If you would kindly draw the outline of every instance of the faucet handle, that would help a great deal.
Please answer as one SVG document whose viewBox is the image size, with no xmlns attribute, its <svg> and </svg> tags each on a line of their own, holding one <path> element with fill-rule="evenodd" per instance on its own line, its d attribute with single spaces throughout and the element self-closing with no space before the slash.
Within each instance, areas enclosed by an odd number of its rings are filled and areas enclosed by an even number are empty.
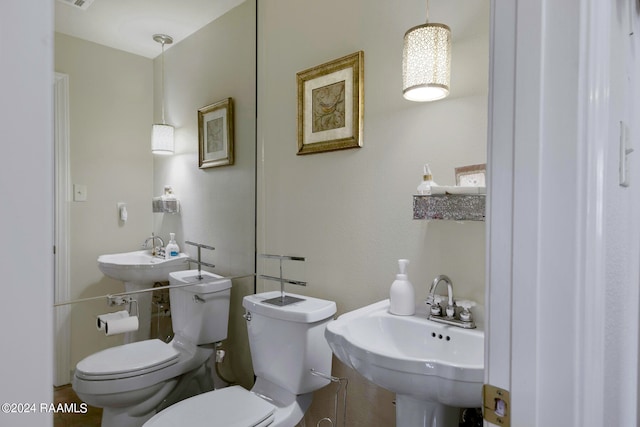
<svg viewBox="0 0 640 427">
<path fill-rule="evenodd" d="M 440 295 L 429 295 L 427 299 L 426 303 L 430 305 L 430 313 L 431 315 L 440 316 L 442 312 L 442 309 L 440 303 L 446 298 Z"/>
<path fill-rule="evenodd" d="M 458 300 L 454 303 L 456 303 L 456 305 L 461 307 L 465 310 L 469 310 L 471 308 L 476 306 L 478 304 L 474 301 L 468 300 Z"/>
<path fill-rule="evenodd" d="M 472 321 L 472 314 L 470 310 L 471 308 L 476 306 L 478 304 L 474 301 L 468 300 L 458 300 L 460 301 L 456 301 L 456 304 L 461 307 L 462 307 L 462 311 L 461 311 L 459 316 L 462 321 L 468 322 Z"/>
</svg>

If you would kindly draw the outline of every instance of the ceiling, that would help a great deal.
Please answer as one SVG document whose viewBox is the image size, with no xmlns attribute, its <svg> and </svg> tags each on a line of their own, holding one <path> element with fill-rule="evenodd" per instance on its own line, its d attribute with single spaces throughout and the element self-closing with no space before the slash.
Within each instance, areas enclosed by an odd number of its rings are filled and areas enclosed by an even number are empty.
<svg viewBox="0 0 640 427">
<path fill-rule="evenodd" d="M 56 0 L 55 5 L 55 31 L 89 41 L 149 58 L 154 58 L 162 52 L 159 44 L 153 40 L 152 35 L 160 33 L 170 35 L 176 44 L 246 0 Z M 430 15 L 432 22 L 443 22 L 450 26 L 454 41 L 485 32 L 489 21 L 489 0 L 447 0 L 430 2 Z M 81 3 L 85 1 L 85 10 L 72 5 L 75 1 Z M 415 25 L 424 24 L 424 17 L 416 16 Z M 170 49 L 171 45 L 167 45 L 164 49 Z M 400 19 L 401 14 L 394 18 Z"/>
<path fill-rule="evenodd" d="M 73 5 L 74 0 L 57 0 L 55 4 L 55 30 L 54 31 L 152 59 L 161 53 L 161 46 L 153 40 L 152 35 L 160 33 L 170 35 L 176 44 L 246 0 L 94 0 L 85 2 L 86 10 Z M 171 47 L 167 44 L 165 50 Z"/>
</svg>

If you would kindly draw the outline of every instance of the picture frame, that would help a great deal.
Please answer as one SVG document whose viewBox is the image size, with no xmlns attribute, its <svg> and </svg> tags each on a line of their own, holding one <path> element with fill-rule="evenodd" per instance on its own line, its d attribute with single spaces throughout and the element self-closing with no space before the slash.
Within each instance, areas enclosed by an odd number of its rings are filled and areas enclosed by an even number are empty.
<svg viewBox="0 0 640 427">
<path fill-rule="evenodd" d="M 230 165 L 234 164 L 234 125 L 233 102 L 232 98 L 227 98 L 215 103 L 203 107 L 198 110 L 199 163 L 200 169 Z"/>
<path fill-rule="evenodd" d="M 456 185 L 459 186 L 482 187 L 486 186 L 486 163 L 484 164 L 480 164 L 464 166 L 455 168 L 455 173 Z"/>
<path fill-rule="evenodd" d="M 364 92 L 364 51 L 360 51 L 297 73 L 298 120 L 298 155 L 302 155 L 362 147 Z"/>
</svg>

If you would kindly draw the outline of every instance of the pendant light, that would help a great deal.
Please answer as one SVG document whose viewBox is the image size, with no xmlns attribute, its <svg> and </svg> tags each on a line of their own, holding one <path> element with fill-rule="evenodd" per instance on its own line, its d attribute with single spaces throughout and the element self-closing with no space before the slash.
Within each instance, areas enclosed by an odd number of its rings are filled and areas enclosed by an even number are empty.
<svg viewBox="0 0 640 427">
<path fill-rule="evenodd" d="M 161 78 L 162 110 L 162 124 L 152 124 L 152 153 L 157 154 L 169 155 L 174 153 L 174 127 L 166 124 L 165 119 L 164 92 L 164 45 L 173 43 L 172 37 L 162 34 L 153 35 L 153 40 L 162 44 L 161 67 Z"/>
<path fill-rule="evenodd" d="M 432 101 L 445 98 L 449 93 L 451 54 L 451 31 L 447 25 L 438 23 L 429 23 L 429 4 L 427 0 L 427 23 L 409 29 L 404 35 L 403 64 L 403 97 L 409 100 L 422 102 Z"/>
</svg>

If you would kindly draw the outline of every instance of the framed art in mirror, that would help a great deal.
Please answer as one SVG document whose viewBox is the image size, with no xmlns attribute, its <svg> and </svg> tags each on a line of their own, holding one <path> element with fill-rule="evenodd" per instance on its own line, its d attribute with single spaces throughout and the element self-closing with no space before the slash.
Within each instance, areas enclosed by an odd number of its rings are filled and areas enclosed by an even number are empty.
<svg viewBox="0 0 640 427">
<path fill-rule="evenodd" d="M 199 158 L 199 168 L 208 168 L 227 165 L 232 165 L 234 162 L 234 136 L 233 113 L 233 103 L 232 98 L 228 98 L 198 109 Z"/>
</svg>

